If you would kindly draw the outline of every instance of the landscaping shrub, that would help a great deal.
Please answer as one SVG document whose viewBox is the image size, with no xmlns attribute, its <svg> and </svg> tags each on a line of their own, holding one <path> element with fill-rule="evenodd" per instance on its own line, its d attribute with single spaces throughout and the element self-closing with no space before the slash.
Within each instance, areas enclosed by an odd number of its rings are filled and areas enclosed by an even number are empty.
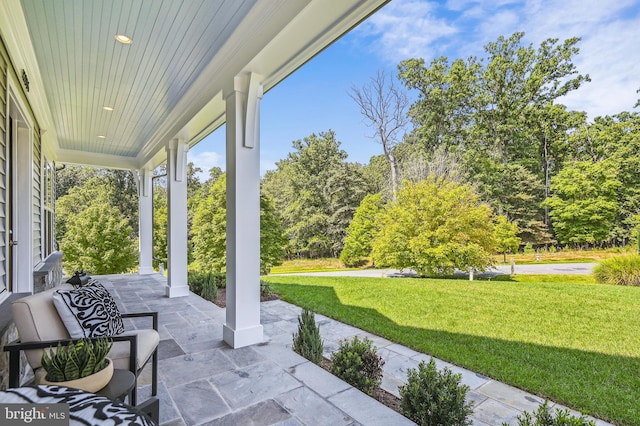
<svg viewBox="0 0 640 426">
<path fill-rule="evenodd" d="M 554 417 L 549 410 L 548 401 L 545 401 L 532 416 L 527 410 L 521 415 L 517 417 L 518 422 L 518 426 L 595 426 L 595 422 L 589 420 L 583 416 L 579 417 L 572 416 L 567 408 L 563 410 L 557 409 Z M 510 426 L 506 423 L 503 423 L 503 426 Z"/>
<path fill-rule="evenodd" d="M 269 282 L 262 280 L 260 280 L 260 291 L 261 297 L 266 297 L 270 296 L 273 292 Z"/>
<path fill-rule="evenodd" d="M 640 286 L 640 255 L 636 254 L 630 255 L 618 256 L 603 260 L 594 270 L 595 277 L 598 282 L 608 284 L 636 286 Z"/>
<path fill-rule="evenodd" d="M 215 273 L 211 272 L 211 279 L 215 285 L 219 288 L 226 288 L 226 273 L 222 273 L 218 272 Z"/>
<path fill-rule="evenodd" d="M 301 314 L 298 318 L 298 332 L 293 334 L 293 350 L 297 353 L 316 364 L 320 363 L 322 359 L 323 347 L 323 343 L 320 336 L 319 327 L 316 325 L 315 320 L 314 313 L 306 309 L 303 309 Z"/>
<path fill-rule="evenodd" d="M 380 385 L 382 378 L 382 367 L 385 363 L 376 352 L 376 348 L 372 346 L 372 342 L 369 338 L 360 339 L 356 336 L 351 341 L 347 340 L 341 341 L 338 350 L 332 355 L 331 362 L 332 360 L 331 372 L 335 375 L 353 386 L 372 396 L 374 390 Z"/>
<path fill-rule="evenodd" d="M 399 388 L 401 400 L 401 408 L 404 415 L 421 426 L 433 426 L 437 425 L 448 426 L 469 425 L 473 422 L 467 417 L 472 413 L 472 404 L 464 401 L 469 388 L 465 385 L 460 385 L 461 374 L 453 374 L 451 370 L 445 367 L 443 371 L 437 371 L 433 357 L 429 363 L 421 362 L 417 369 L 408 369 L 407 374 L 407 384 Z"/>
<path fill-rule="evenodd" d="M 212 300 L 216 299 L 218 291 L 218 287 L 216 283 L 216 274 L 193 271 L 188 271 L 188 285 L 191 291 L 208 300 Z"/>
</svg>

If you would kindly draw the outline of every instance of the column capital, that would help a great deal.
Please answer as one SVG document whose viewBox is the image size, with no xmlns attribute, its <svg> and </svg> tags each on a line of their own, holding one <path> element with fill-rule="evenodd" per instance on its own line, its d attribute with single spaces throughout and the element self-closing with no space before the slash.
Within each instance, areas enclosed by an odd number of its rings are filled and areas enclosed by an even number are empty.
<svg viewBox="0 0 640 426">
<path fill-rule="evenodd" d="M 146 166 L 135 171 L 138 172 L 133 174 L 136 178 L 136 182 L 138 191 L 138 197 L 145 197 L 150 196 L 150 189 L 152 184 L 153 170 L 149 167 Z"/>
<path fill-rule="evenodd" d="M 177 139 L 172 139 L 167 143 L 166 150 L 168 159 L 167 166 L 173 168 L 170 174 L 168 169 L 168 176 L 172 176 L 176 181 L 181 182 L 184 178 L 186 181 L 186 175 L 187 155 L 189 148 L 188 144 L 184 140 L 175 138 Z"/>
<path fill-rule="evenodd" d="M 231 89 L 224 95 L 227 103 L 231 100 L 231 97 L 235 97 L 236 105 L 234 113 L 238 115 L 240 119 L 238 122 L 242 126 L 238 130 L 243 133 L 238 135 L 243 147 L 251 149 L 256 147 L 259 142 L 259 103 L 263 96 L 262 76 L 253 72 L 248 72 L 234 77 L 233 82 L 233 89 Z"/>
<path fill-rule="evenodd" d="M 258 90 L 256 92 L 256 96 L 261 99 L 263 96 L 263 88 L 262 84 L 263 76 L 255 72 L 245 72 L 235 76 L 223 89 L 223 98 L 226 99 L 237 93 L 241 93 L 245 95 L 250 92 L 250 87 L 253 82 Z"/>
</svg>

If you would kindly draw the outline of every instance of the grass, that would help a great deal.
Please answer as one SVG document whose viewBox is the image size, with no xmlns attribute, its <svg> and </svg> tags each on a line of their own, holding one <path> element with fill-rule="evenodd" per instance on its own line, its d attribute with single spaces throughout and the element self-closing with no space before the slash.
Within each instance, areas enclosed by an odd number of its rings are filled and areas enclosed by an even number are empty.
<svg viewBox="0 0 640 426">
<path fill-rule="evenodd" d="M 523 283 L 552 283 L 575 284 L 596 284 L 596 278 L 592 275 L 564 274 L 548 274 L 544 275 L 540 274 L 518 274 L 512 276 L 502 275 L 492 278 L 493 281 L 505 281 Z"/>
<path fill-rule="evenodd" d="M 585 263 L 596 262 L 623 254 L 636 252 L 638 247 L 632 245 L 624 248 L 620 248 L 584 250 L 572 250 L 564 249 L 553 253 L 548 251 L 542 250 L 540 253 L 540 261 L 536 261 L 536 253 L 521 253 L 514 255 L 507 255 L 507 263 L 509 265 L 512 257 L 517 264 L 569 263 Z M 322 258 L 320 259 L 297 259 L 285 260 L 282 265 L 273 267 L 270 274 L 278 274 L 308 272 L 333 271 L 360 269 L 365 268 L 347 268 L 336 258 Z M 497 255 L 493 258 L 496 265 L 503 264 L 503 255 Z M 371 264 L 364 267 L 371 267 Z"/>
<path fill-rule="evenodd" d="M 530 264 L 553 263 L 586 263 L 597 262 L 624 254 L 637 251 L 637 246 L 630 245 L 622 248 L 596 249 L 588 250 L 578 250 L 564 249 L 553 252 L 546 250 L 542 250 L 538 253 L 540 256 L 540 260 L 536 260 L 536 253 L 520 253 L 513 255 L 507 253 L 507 260 L 506 264 L 510 264 L 512 257 L 517 264 Z M 495 255 L 493 261 L 497 264 L 505 264 L 503 255 Z"/>
<path fill-rule="evenodd" d="M 420 351 L 437 357 L 619 425 L 640 425 L 640 337 L 638 321 L 640 317 L 640 288 L 587 284 L 574 277 L 575 282 L 546 282 L 539 276 L 517 276 L 518 281 L 465 281 L 461 280 L 270 276 L 266 278 L 284 300 L 358 327 Z"/>
<path fill-rule="evenodd" d="M 297 259 L 285 260 L 282 265 L 272 267 L 270 274 L 278 274 L 306 272 L 335 271 L 359 269 L 357 268 L 347 268 L 336 258 L 322 258 L 320 259 Z"/>
</svg>

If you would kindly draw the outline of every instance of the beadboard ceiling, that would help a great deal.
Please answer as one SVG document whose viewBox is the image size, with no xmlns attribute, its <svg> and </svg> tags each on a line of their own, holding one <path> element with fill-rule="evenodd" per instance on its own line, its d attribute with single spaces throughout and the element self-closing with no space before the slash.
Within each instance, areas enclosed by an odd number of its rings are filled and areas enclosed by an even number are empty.
<svg viewBox="0 0 640 426">
<path fill-rule="evenodd" d="M 231 85 L 234 76 L 247 72 L 256 72 L 262 76 L 265 92 L 384 4 L 384 0 L 39 0 L 19 0 L 36 64 L 28 64 L 28 54 L 25 67 L 36 88 L 41 87 L 46 99 L 40 112 L 44 134 L 53 142 L 57 161 L 127 168 L 134 168 L 163 161 L 164 146 L 171 138 L 182 137 L 192 145 L 225 122 L 223 92 Z M 127 46 L 114 40 L 117 33 L 132 37 L 133 42 Z"/>
</svg>

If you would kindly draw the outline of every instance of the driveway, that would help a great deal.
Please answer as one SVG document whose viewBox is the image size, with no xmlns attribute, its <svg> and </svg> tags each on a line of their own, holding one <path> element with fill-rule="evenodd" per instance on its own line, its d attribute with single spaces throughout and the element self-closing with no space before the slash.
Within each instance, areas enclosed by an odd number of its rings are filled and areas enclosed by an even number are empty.
<svg viewBox="0 0 640 426">
<path fill-rule="evenodd" d="M 566 274 L 587 275 L 591 274 L 593 269 L 598 263 L 558 263 L 554 264 L 535 264 L 515 265 L 515 274 Z M 412 275 L 413 272 L 405 269 L 404 274 L 399 270 L 395 269 L 366 269 L 364 270 L 333 271 L 287 274 L 277 274 L 281 275 L 316 276 L 343 276 L 366 277 L 382 277 L 393 276 Z M 488 273 L 493 275 L 502 274 L 511 274 L 511 267 L 507 265 L 505 266 L 500 266 L 491 269 Z"/>
</svg>

